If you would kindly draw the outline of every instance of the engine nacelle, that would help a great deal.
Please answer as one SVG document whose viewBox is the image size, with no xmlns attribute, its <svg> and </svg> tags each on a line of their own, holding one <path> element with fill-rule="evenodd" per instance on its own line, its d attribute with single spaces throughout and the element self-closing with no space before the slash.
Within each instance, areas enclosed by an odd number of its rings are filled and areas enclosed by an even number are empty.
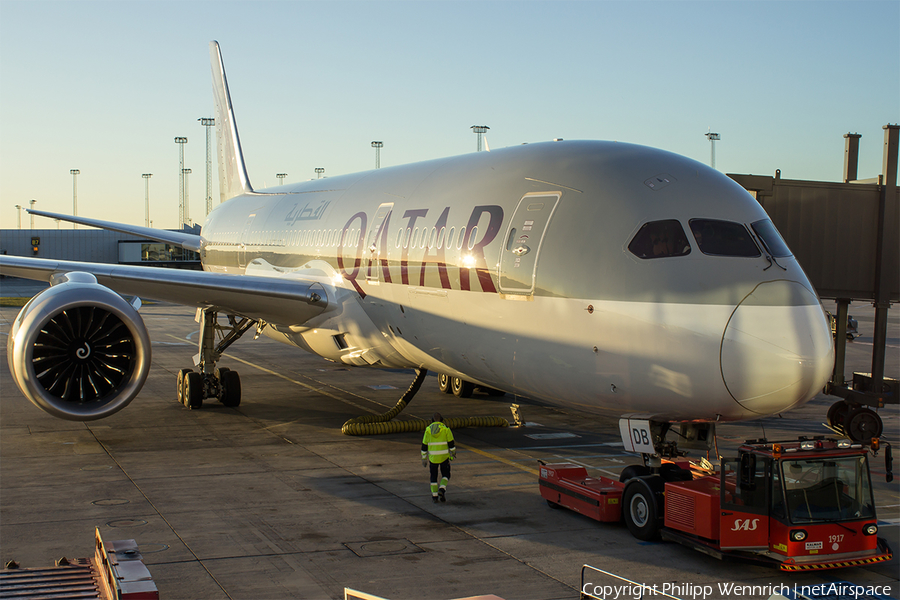
<svg viewBox="0 0 900 600">
<path fill-rule="evenodd" d="M 42 291 L 26 304 L 15 319 L 8 340 L 8 362 L 14 380 L 24 395 L 39 408 L 58 418 L 83 421 L 104 418 L 123 408 L 138 394 L 148 375 L 151 359 L 151 345 L 145 325 L 137 310 L 116 293 L 98 283 L 92 273 L 74 272 L 55 276 L 49 289 Z"/>
</svg>

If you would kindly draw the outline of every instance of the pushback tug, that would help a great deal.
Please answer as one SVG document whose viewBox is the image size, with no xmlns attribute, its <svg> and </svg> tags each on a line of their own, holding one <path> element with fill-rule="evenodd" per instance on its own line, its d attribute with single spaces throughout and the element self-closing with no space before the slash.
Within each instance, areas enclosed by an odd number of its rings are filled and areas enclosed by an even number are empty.
<svg viewBox="0 0 900 600">
<path fill-rule="evenodd" d="M 618 481 L 604 477 L 588 477 L 585 467 L 568 463 L 540 465 L 540 495 L 554 508 L 562 506 L 602 522 L 624 521 L 633 535 L 642 540 L 661 539 L 678 542 L 720 559 L 729 556 L 747 558 L 768 563 L 784 571 L 820 570 L 865 565 L 892 559 L 892 551 L 885 540 L 877 536 L 878 529 L 867 455 L 878 451 L 879 439 L 873 439 L 869 445 L 820 437 L 801 437 L 796 441 L 774 442 L 763 440 L 746 441 L 739 449 L 737 458 L 722 458 L 718 471 L 695 477 L 683 463 L 668 462 L 653 470 L 642 466 L 627 467 Z M 890 445 L 884 447 L 888 482 L 893 479 Z"/>
</svg>

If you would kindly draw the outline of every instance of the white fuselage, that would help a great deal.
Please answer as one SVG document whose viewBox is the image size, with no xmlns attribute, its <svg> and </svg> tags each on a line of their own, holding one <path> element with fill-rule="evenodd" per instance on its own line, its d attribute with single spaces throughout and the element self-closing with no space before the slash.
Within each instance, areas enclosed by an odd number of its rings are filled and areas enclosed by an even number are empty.
<svg viewBox="0 0 900 600">
<path fill-rule="evenodd" d="M 650 148 L 603 142 L 560 142 L 530 145 L 291 185 L 234 197 L 212 212 L 203 228 L 201 256 L 206 271 L 314 279 L 330 284 L 329 309 L 309 323 L 269 322 L 265 334 L 345 364 L 428 369 L 525 396 L 615 415 L 636 413 L 668 421 L 739 420 L 780 412 L 809 400 L 827 380 L 833 364 L 830 329 L 810 283 L 793 257 L 772 258 L 751 224 L 769 219 L 756 201 L 729 178 L 694 161 Z M 713 255 L 701 250 L 697 219 L 740 225 L 759 250 L 756 256 Z M 637 250 L 644 225 L 662 223 L 684 230 L 685 239 L 669 255 L 652 257 Z"/>
</svg>

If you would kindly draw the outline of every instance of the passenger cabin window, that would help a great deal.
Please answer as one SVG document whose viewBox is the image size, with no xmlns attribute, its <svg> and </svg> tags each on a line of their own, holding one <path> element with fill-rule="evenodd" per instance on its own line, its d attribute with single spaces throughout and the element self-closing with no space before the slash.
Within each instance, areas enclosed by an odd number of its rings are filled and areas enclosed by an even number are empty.
<svg viewBox="0 0 900 600">
<path fill-rule="evenodd" d="M 747 229 L 743 224 L 727 221 L 707 219 L 691 219 L 690 226 L 700 251 L 706 255 L 737 257 L 760 257 L 760 251 Z"/>
<path fill-rule="evenodd" d="M 682 226 L 678 220 L 671 219 L 645 223 L 630 242 L 628 249 L 639 258 L 646 259 L 683 256 L 690 253 L 691 248 Z"/>
<path fill-rule="evenodd" d="M 776 258 L 789 257 L 793 255 L 770 219 L 764 219 L 751 224 L 751 226 L 764 245 L 769 254 Z"/>
</svg>

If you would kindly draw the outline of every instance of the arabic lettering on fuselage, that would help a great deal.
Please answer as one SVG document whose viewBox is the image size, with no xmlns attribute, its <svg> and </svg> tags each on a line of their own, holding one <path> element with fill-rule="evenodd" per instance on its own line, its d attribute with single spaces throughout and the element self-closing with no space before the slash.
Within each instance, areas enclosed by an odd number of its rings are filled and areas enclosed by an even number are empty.
<svg viewBox="0 0 900 600">
<path fill-rule="evenodd" d="M 292 226 L 298 221 L 308 221 L 321 219 L 327 208 L 331 202 L 327 200 L 321 200 L 316 204 L 309 201 L 300 209 L 300 203 L 295 203 L 284 219 L 285 222 Z"/>
</svg>

